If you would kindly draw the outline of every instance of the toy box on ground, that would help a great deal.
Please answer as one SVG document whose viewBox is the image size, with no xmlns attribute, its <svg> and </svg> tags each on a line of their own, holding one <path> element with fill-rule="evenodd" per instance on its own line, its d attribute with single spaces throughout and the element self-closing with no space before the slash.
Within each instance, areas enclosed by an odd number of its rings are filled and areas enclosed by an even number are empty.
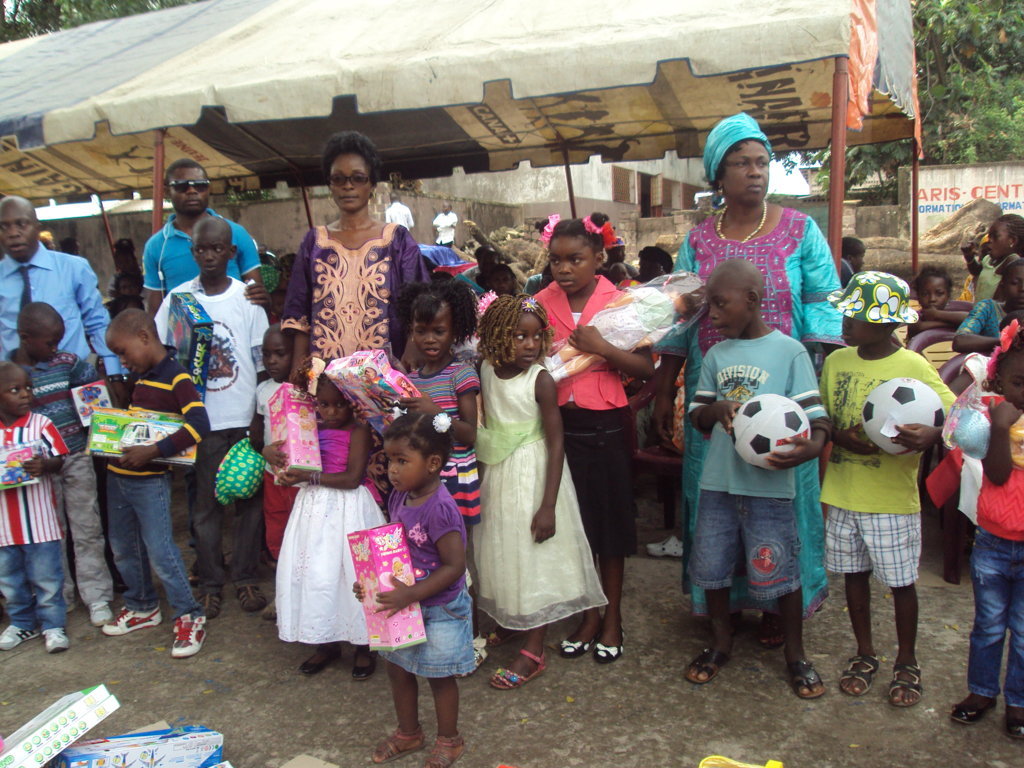
<svg viewBox="0 0 1024 768">
<path fill-rule="evenodd" d="M 287 457 L 287 469 L 322 470 L 317 432 L 315 402 L 308 394 L 286 382 L 275 390 L 268 402 L 268 415 L 272 442 L 283 442 L 282 450 Z"/>
<path fill-rule="evenodd" d="M 389 618 L 385 612 L 378 612 L 377 593 L 391 591 L 393 579 L 412 586 L 415 578 L 403 524 L 397 523 L 348 534 L 348 540 L 354 564 L 357 580 L 361 585 L 364 593 L 363 608 L 367 621 L 370 647 L 374 650 L 395 650 L 425 642 L 426 638 L 420 604 L 416 601 Z"/>
<path fill-rule="evenodd" d="M 380 433 L 395 419 L 394 409 L 401 398 L 420 397 L 420 392 L 405 375 L 391 367 L 387 354 L 384 350 L 357 351 L 349 356 L 331 361 L 327 366 L 325 374 L 346 396 L 353 406 L 359 418 L 368 423 Z"/>
<path fill-rule="evenodd" d="M 168 310 L 168 343 L 175 347 L 177 360 L 188 373 L 198 391 L 201 398 L 205 396 L 206 383 L 213 335 L 213 321 L 192 293 L 173 293 Z"/>
<path fill-rule="evenodd" d="M 71 389 L 70 392 L 81 422 L 86 427 L 90 426 L 92 413 L 95 408 L 112 408 L 113 404 L 104 380 L 97 381 Z"/>
<path fill-rule="evenodd" d="M 7 489 L 39 483 L 39 479 L 31 475 L 24 468 L 24 463 L 34 457 L 47 454 L 45 446 L 41 441 L 32 441 L 30 442 L 0 446 L 0 487 Z"/>
<path fill-rule="evenodd" d="M 7 738 L 4 750 L 0 755 L 0 767 L 5 768 L 37 768 L 47 763 L 119 707 L 119 703 L 102 684 L 64 696 Z"/>
<path fill-rule="evenodd" d="M 93 411 L 88 438 L 88 449 L 92 454 L 106 456 L 118 456 L 127 448 L 138 445 L 151 445 L 177 432 L 185 422 L 181 415 L 134 409 L 125 410 L 109 408 L 98 408 Z M 194 444 L 184 451 L 167 458 L 157 458 L 155 462 L 189 466 L 194 464 L 197 446 Z"/>
<path fill-rule="evenodd" d="M 77 742 L 62 752 L 54 763 L 54 768 L 108 768 L 112 766 L 144 765 L 148 768 L 211 768 L 223 761 L 223 735 L 201 726 L 183 726 L 176 728 L 117 736 L 106 739 L 91 739 Z"/>
</svg>

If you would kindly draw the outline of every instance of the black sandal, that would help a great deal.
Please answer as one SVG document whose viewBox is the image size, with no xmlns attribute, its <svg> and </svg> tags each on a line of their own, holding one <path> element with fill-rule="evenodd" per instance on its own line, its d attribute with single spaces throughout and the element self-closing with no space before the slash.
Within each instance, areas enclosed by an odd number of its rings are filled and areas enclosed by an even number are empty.
<svg viewBox="0 0 1024 768">
<path fill-rule="evenodd" d="M 878 671 L 880 664 L 877 657 L 869 655 L 857 655 L 848 659 L 848 666 L 841 676 L 839 682 L 841 691 L 850 696 L 863 696 L 871 689 L 874 676 Z M 863 690 L 856 692 L 851 691 L 842 684 L 849 681 L 860 681 L 864 686 Z M 858 668 L 858 665 L 865 665 L 868 669 Z"/>
<path fill-rule="evenodd" d="M 895 707 L 904 708 L 916 705 L 922 699 L 923 687 L 921 683 L 921 669 L 918 665 L 896 663 L 893 667 L 893 677 L 890 683 L 889 692 L 889 703 Z M 892 697 L 897 690 L 908 691 L 918 694 L 909 702 L 897 703 Z M 907 675 L 910 679 L 903 679 L 899 678 L 900 673 Z"/>
<path fill-rule="evenodd" d="M 729 654 L 706 647 L 700 654 L 691 661 L 684 676 L 686 680 L 696 685 L 703 685 L 710 682 L 716 677 L 720 670 L 730 659 Z M 707 675 L 705 680 L 696 679 L 697 674 Z"/>
<path fill-rule="evenodd" d="M 790 685 L 796 695 L 802 699 L 816 699 L 825 694 L 825 688 L 823 682 L 811 663 L 805 660 L 787 663 L 787 668 L 790 678 Z M 821 689 L 815 691 L 816 687 Z"/>
</svg>

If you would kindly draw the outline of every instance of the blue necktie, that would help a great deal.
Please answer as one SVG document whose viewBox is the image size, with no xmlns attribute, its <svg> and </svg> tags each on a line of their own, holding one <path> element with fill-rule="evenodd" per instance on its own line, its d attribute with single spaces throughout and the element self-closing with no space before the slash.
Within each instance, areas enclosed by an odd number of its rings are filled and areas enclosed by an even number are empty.
<svg viewBox="0 0 1024 768">
<path fill-rule="evenodd" d="M 21 307 L 31 302 L 32 302 L 32 290 L 29 278 L 29 265 L 23 265 L 18 268 L 22 275 L 23 285 L 21 297 Z"/>
</svg>

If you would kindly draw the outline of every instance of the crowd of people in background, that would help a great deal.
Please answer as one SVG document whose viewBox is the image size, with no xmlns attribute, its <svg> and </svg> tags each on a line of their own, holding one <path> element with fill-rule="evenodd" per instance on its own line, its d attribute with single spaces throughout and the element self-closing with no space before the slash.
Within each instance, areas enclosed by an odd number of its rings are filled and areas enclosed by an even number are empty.
<svg viewBox="0 0 1024 768">
<path fill-rule="evenodd" d="M 352 131 L 333 135 L 323 150 L 322 171 L 338 216 L 307 231 L 294 253 L 277 258 L 209 205 L 210 180 L 201 164 L 186 158 L 167 166 L 164 186 L 174 211 L 142 249 L 141 266 L 131 239 L 113 243 L 114 274 L 103 301 L 95 273 L 72 240 L 46 245 L 34 207 L 21 197 L 0 199 L 0 420 L 4 443 L 36 446 L 24 469 L 38 482 L 0 491 L 0 588 L 10 620 L 0 639 L 5 652 L 42 634 L 47 653 L 69 649 L 64 617 L 79 597 L 100 633 L 115 638 L 164 622 L 158 579 L 173 623 L 172 657 L 198 654 L 230 588 L 239 609 L 276 620 L 281 640 L 313 646 L 299 671 L 315 675 L 353 646 L 352 677 L 364 681 L 377 670 L 345 534 L 393 521 L 405 524 L 416 577 L 377 597 L 387 612 L 420 602 L 427 642 L 385 654 L 398 725 L 372 752 L 373 763 L 385 762 L 427 745 L 416 704 L 417 676 L 430 681 L 438 730 L 427 766 L 450 766 L 465 748 L 458 726 L 458 678 L 475 673 L 493 647 L 516 640 L 516 659 L 487 678 L 495 689 L 521 688 L 545 673 L 548 626 L 573 616 L 577 624 L 556 643 L 560 657 L 612 665 L 627 653 L 622 607 L 626 560 L 637 548 L 628 402 L 637 385 L 653 381 L 652 440 L 682 449 L 682 535 L 658 547 L 683 557 L 682 583 L 694 614 L 710 617 L 711 634 L 683 675 L 692 685 L 707 685 L 732 661 L 735 614 L 747 608 L 762 612 L 758 642 L 783 651 L 787 682 L 799 699 L 819 698 L 827 688 L 804 648 L 802 626 L 828 596 L 828 571 L 843 575 L 854 650 L 837 685 L 843 695 L 864 696 L 881 669 L 871 619 L 871 575 L 891 590 L 898 647 L 886 695 L 893 707 L 914 707 L 925 693 L 916 651 L 921 517 L 917 481 L 921 451 L 941 439 L 936 425 L 896 424 L 893 455 L 867 440 L 860 426 L 862 405 L 875 386 L 894 377 L 913 377 L 934 391 L 947 409 L 966 383 L 950 385 L 896 333 L 949 332 L 955 350 L 980 354 L 991 399 L 991 443 L 979 492 L 974 568 L 977 615 L 972 637 L 967 697 L 951 710 L 954 721 L 974 723 L 996 704 L 1005 630 L 1010 632 L 1005 724 L 1008 735 L 1024 739 L 1024 600 L 1015 558 L 1024 539 L 1021 473 L 1012 467 L 1009 430 L 1024 413 L 1024 218 L 1004 214 L 964 250 L 970 278 L 960 294 L 946 269 L 926 265 L 909 284 L 886 272 L 865 269 L 866 248 L 857 238 L 844 238 L 840 270 L 812 217 L 767 201 L 770 142 L 756 122 L 743 113 L 721 121 L 706 138 L 704 172 L 723 205 L 688 233 L 676 258 L 655 245 L 639 249 L 635 266 L 605 214 L 537 222 L 548 262 L 524 284 L 492 244 L 476 248 L 474 265 L 455 274 L 434 268 L 410 233 L 413 212 L 393 193 L 382 223 L 370 211 L 383 166 L 371 139 Z M 676 325 L 652 349 L 618 350 L 589 321 L 625 290 L 678 271 L 696 273 L 705 283 L 706 312 L 697 323 Z M 178 414 L 179 431 L 108 460 L 91 456 L 69 390 L 103 378 L 115 405 Z M 383 434 L 362 423 L 332 375 L 339 360 L 361 350 L 384 350 L 421 393 L 398 401 L 404 412 Z M 811 426 L 763 469 L 740 460 L 729 432 L 741 404 L 762 393 L 786 396 L 801 406 Z M 316 402 L 322 471 L 289 469 L 269 430 L 269 402 L 290 381 Z M 191 294 L 213 321 L 211 360 L 203 394 L 169 349 L 168 306 L 174 294 Z M 225 509 L 213 487 L 222 459 L 246 438 L 267 462 L 257 494 L 234 502 L 230 563 L 224 560 Z M 190 541 L 184 552 L 173 537 L 170 456 L 195 447 L 195 463 L 182 472 Z M 556 383 L 542 363 L 552 344 L 567 341 L 601 363 Z M 447 200 L 432 222 L 438 246 L 454 247 L 458 217 Z M 260 589 L 260 558 L 276 567 L 274 596 Z"/>
</svg>

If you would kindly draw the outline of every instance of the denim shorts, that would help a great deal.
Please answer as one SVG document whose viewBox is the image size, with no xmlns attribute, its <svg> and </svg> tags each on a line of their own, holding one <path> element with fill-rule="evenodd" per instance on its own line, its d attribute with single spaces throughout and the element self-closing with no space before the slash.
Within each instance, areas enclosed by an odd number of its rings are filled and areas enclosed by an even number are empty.
<svg viewBox="0 0 1024 768">
<path fill-rule="evenodd" d="M 475 661 L 472 640 L 471 598 L 464 587 L 448 604 L 422 607 L 427 642 L 399 650 L 380 653 L 386 660 L 413 674 L 427 678 L 439 678 L 469 674 L 475 670 Z"/>
<path fill-rule="evenodd" d="M 741 564 L 745 569 L 750 596 L 759 601 L 773 600 L 800 589 L 798 558 L 800 547 L 792 500 L 742 496 L 717 491 L 701 490 L 692 557 L 690 563 L 690 578 L 693 584 L 706 590 L 729 588 Z"/>
</svg>

